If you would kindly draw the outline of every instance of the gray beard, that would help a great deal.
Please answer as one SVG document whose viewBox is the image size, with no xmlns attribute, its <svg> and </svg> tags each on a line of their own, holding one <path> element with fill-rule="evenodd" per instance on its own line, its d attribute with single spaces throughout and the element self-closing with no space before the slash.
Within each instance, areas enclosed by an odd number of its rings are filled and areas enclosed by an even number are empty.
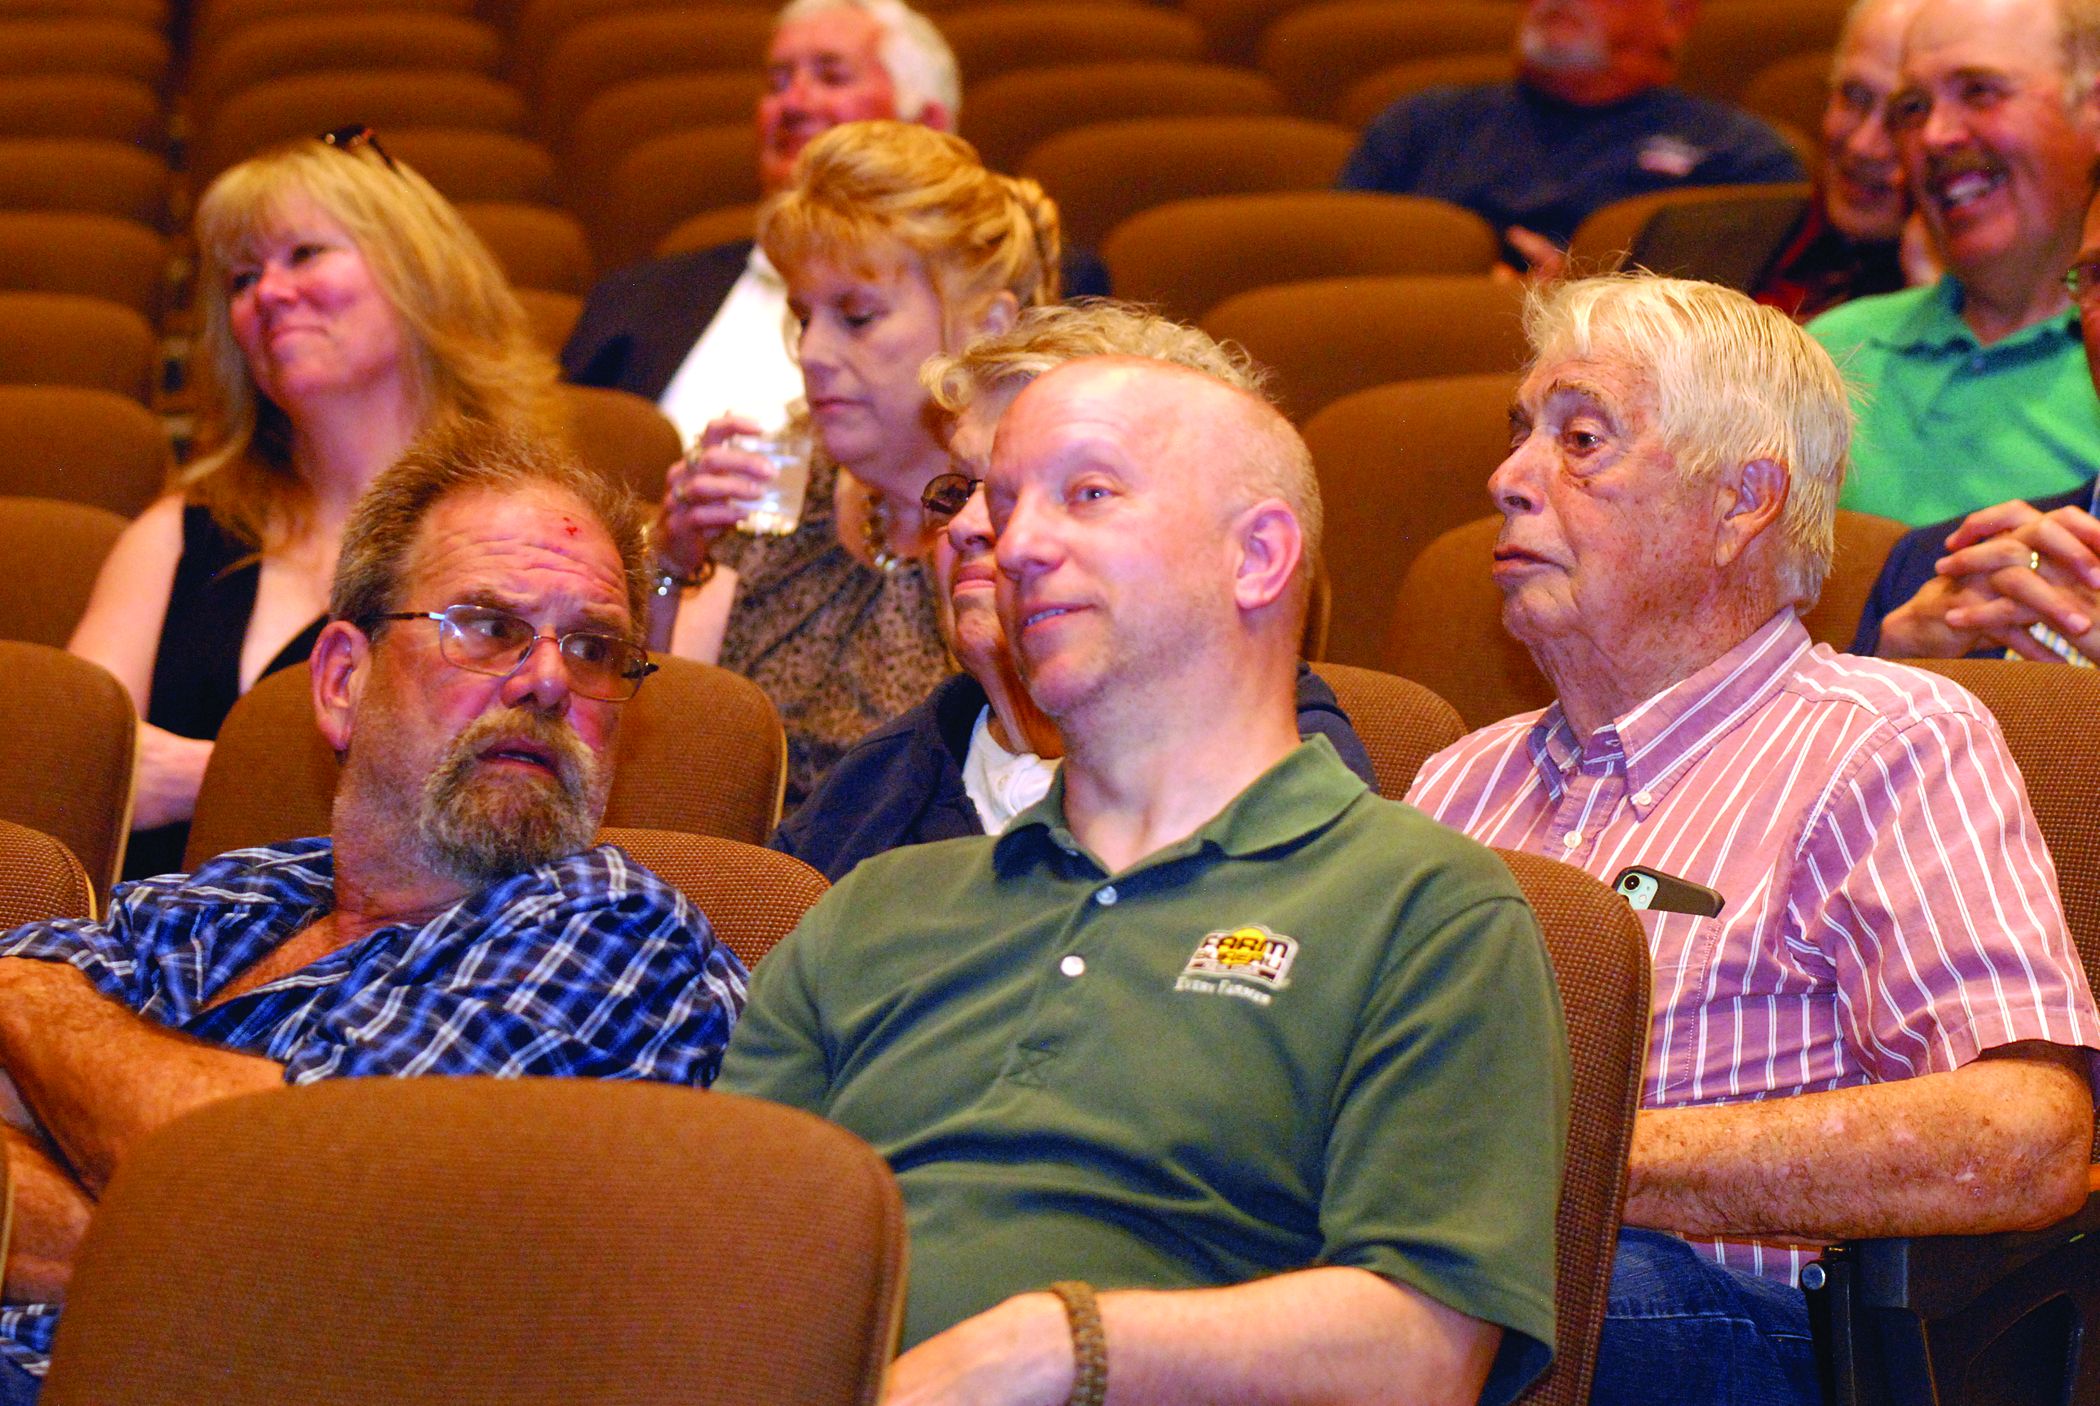
<svg viewBox="0 0 2100 1406">
<path fill-rule="evenodd" d="M 513 708 L 484 716 L 459 736 L 425 783 L 416 812 L 415 834 L 431 865 L 461 882 L 483 886 L 581 851 L 589 845 L 603 809 L 608 783 L 596 758 L 568 725 L 527 710 Z M 531 739 L 552 751 L 555 773 L 553 780 L 524 776 L 489 776 L 482 771 L 479 753 L 496 737 Z"/>
</svg>

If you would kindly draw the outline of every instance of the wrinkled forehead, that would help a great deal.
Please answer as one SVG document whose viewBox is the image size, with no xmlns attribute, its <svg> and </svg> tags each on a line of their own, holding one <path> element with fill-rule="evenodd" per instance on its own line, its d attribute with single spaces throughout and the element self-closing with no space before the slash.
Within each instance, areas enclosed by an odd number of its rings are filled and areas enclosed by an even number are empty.
<svg viewBox="0 0 2100 1406">
<path fill-rule="evenodd" d="M 469 487 L 440 498 L 425 511 L 402 568 L 401 591 L 414 608 L 440 608 L 460 602 L 526 610 L 557 606 L 590 623 L 625 631 L 631 624 L 623 562 L 609 532 L 584 502 L 553 484 L 529 483 L 507 488 Z"/>
<path fill-rule="evenodd" d="M 1535 418 L 1555 400 L 1573 398 L 1592 405 L 1632 431 L 1654 423 L 1660 412 L 1660 386 L 1652 367 L 1641 357 L 1608 336 L 1593 335 L 1580 338 L 1568 333 L 1549 341 L 1534 358 L 1519 385 L 1516 407 Z"/>
<path fill-rule="evenodd" d="M 767 49 L 767 64 L 778 65 L 805 62 L 830 62 L 859 67 L 868 66 L 887 75 L 881 63 L 880 46 L 884 35 L 880 24 L 870 13 L 842 6 L 791 19 L 777 27 Z"/>
<path fill-rule="evenodd" d="M 2061 19 L 2058 4 L 2043 0 L 1922 0 L 1903 33 L 1900 68 L 1906 81 L 1936 82 L 1964 73 L 2007 73 L 2060 80 L 2065 76 Z"/>
</svg>

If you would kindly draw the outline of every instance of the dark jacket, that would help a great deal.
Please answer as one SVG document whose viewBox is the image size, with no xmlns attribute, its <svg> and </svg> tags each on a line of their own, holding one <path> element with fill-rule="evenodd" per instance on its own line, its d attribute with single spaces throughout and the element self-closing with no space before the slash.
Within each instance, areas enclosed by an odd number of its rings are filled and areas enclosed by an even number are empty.
<svg viewBox="0 0 2100 1406">
<path fill-rule="evenodd" d="M 964 788 L 962 770 L 976 721 L 989 700 L 975 678 L 964 672 L 947 679 L 923 702 L 866 736 L 837 761 L 814 792 L 777 829 L 769 845 L 805 861 L 836 882 L 862 860 L 896 847 L 985 833 L 982 822 Z M 1298 719 L 1301 736 L 1326 735 L 1345 764 L 1368 784 L 1375 784 L 1371 761 L 1329 686 L 1301 662 L 1298 681 Z"/>
</svg>

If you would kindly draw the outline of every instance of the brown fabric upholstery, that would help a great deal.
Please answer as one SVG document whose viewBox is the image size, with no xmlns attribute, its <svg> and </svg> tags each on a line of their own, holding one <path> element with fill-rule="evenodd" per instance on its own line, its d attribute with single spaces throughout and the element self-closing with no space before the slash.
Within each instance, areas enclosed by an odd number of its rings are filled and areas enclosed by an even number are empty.
<svg viewBox="0 0 2100 1406">
<path fill-rule="evenodd" d="M 1714 186 L 1669 190 L 1613 202 L 1596 210 L 1581 223 L 1570 240 L 1569 259 L 1578 272 L 1591 273 L 1615 270 L 1655 215 L 1669 207 L 1751 199 L 1797 200 L 1810 194 L 1808 184 L 1791 184 Z"/>
<path fill-rule="evenodd" d="M 685 895 L 709 920 L 715 935 L 751 969 L 802 920 L 803 915 L 830 887 L 821 874 L 798 859 L 755 845 L 713 836 L 644 829 L 610 828 L 600 831 L 599 841 L 616 845 Z"/>
<path fill-rule="evenodd" d="M 484 0 L 480 8 L 486 17 L 506 3 L 517 5 L 517 13 L 510 29 L 512 37 L 510 71 L 524 82 L 539 73 L 558 42 L 583 25 L 599 19 L 645 11 L 712 11 L 732 7 L 757 10 L 771 16 L 777 8 L 768 0 L 618 0 L 503 0 L 495 4 Z M 720 67 L 716 64 L 693 64 L 691 68 Z"/>
<path fill-rule="evenodd" d="M 1402 799 L 1424 761 L 1466 734 L 1466 727 L 1453 707 L 1420 684 L 1388 673 L 1336 663 L 1320 663 L 1315 672 L 1330 685 L 1371 758 L 1379 795 L 1395 800 Z"/>
<path fill-rule="evenodd" d="M 653 255 L 660 258 L 686 252 L 701 251 L 734 242 L 755 240 L 759 205 L 751 202 L 703 212 L 682 221 L 654 247 Z"/>
<path fill-rule="evenodd" d="M 1515 373 L 1528 354 L 1520 323 L 1521 287 L 1483 275 L 1401 275 L 1326 279 L 1256 289 L 1226 299 L 1202 318 L 1202 326 L 1215 336 L 1237 342 L 1274 373 L 1273 390 L 1288 415 L 1302 425 L 1343 396 L 1390 383 L 1433 377 L 1470 378 L 1483 373 Z"/>
<path fill-rule="evenodd" d="M 127 517 L 134 516 L 164 490 L 173 461 L 160 421 L 136 401 L 113 392 L 66 386 L 0 386 L 0 494 L 53 498 L 93 504 Z"/>
<path fill-rule="evenodd" d="M 958 59 L 965 91 L 996 76 L 1021 69 L 1125 61 L 1195 62 L 1203 56 L 1203 31 L 1194 20 L 1169 10 L 1072 0 L 1068 3 L 1016 3 L 974 7 L 943 16 L 940 27 Z"/>
<path fill-rule="evenodd" d="M 571 416 L 571 438 L 585 463 L 604 477 L 627 485 L 646 504 L 654 504 L 662 495 L 666 471 L 684 450 L 676 428 L 651 401 L 627 392 L 598 388 L 563 385 L 559 389 Z"/>
<path fill-rule="evenodd" d="M 419 172 L 449 200 L 464 205 L 471 202 L 517 202 L 529 209 L 559 217 L 560 229 L 543 220 L 532 236 L 565 245 L 573 237 L 576 253 L 585 258 L 581 228 L 568 213 L 553 208 L 559 201 L 555 160 L 542 145 L 516 134 L 469 128 L 420 127 L 401 130 L 386 137 L 389 153 Z M 572 254 L 563 246 L 558 255 L 521 258 L 516 251 L 500 251 L 530 272 L 560 259 L 565 276 L 574 276 L 567 263 Z M 520 282 L 520 274 L 512 273 L 513 282 Z"/>
<path fill-rule="evenodd" d="M 130 143 L 92 138 L 17 138 L 0 140 L 0 209 L 71 211 L 115 216 L 163 230 L 168 226 L 170 174 L 164 159 Z"/>
<path fill-rule="evenodd" d="M 253 84 L 220 105 L 207 121 L 191 163 L 200 187 L 215 174 L 272 145 L 363 121 L 378 129 L 391 154 L 412 127 L 522 132 L 526 122 L 524 96 L 514 88 L 481 73 L 380 69 L 303 73 Z"/>
<path fill-rule="evenodd" d="M 126 519 L 101 508 L 49 499 L 0 496 L 0 557 L 7 565 L 0 573 L 0 637 L 63 649 L 83 613 L 95 579 L 106 556 L 126 525 Z"/>
<path fill-rule="evenodd" d="M 9 682 L 0 692 L 0 737 L 7 738 L 7 765 L 0 769 L 0 817 L 45 833 L 63 843 L 78 859 L 97 893 L 106 892 L 118 873 L 129 824 L 137 736 L 136 713 L 128 694 L 113 676 L 99 666 L 49 646 L 0 639 L 0 676 Z"/>
<path fill-rule="evenodd" d="M 1762 65 L 1805 52 L 1834 50 L 1847 7 L 1829 0 L 1712 0 L 1701 6 L 1680 58 L 1677 86 L 1702 95 L 1733 101 Z"/>
<path fill-rule="evenodd" d="M 1562 997 L 1573 1071 L 1567 1160 L 1556 1226 L 1556 1355 L 1550 1370 L 1517 1400 L 1529 1406 L 1579 1406 L 1588 1400 L 1625 1196 L 1628 1154 L 1646 1047 L 1650 993 L 1646 936 L 1631 908 L 1601 882 L 1556 860 L 1499 850 L 1538 916 Z"/>
<path fill-rule="evenodd" d="M 0 819 L 0 933 L 37 920 L 94 917 L 98 908 L 96 891 L 77 858 L 59 841 L 38 831 Z M 0 1258 L 4 1258 L 4 1231 L 0 1231 Z"/>
<path fill-rule="evenodd" d="M 10 137 L 81 137 L 124 141 L 157 151 L 165 144 L 165 121 L 158 96 L 151 87 L 137 79 L 105 74 L 60 73 L 40 75 L 0 77 L 0 133 Z"/>
<path fill-rule="evenodd" d="M 0 384 L 65 385 L 110 391 L 150 406 L 159 354 L 158 342 L 152 328 L 136 310 L 97 298 L 62 293 L 0 292 Z"/>
<path fill-rule="evenodd" d="M 679 72 L 737 70 L 748 72 L 760 69 L 773 24 L 772 11 L 725 6 L 615 14 L 581 24 L 559 38 L 535 73 L 518 72 L 518 81 L 535 95 L 535 116 L 541 138 L 555 151 L 570 150 L 569 127 L 593 98 L 627 81 Z"/>
<path fill-rule="evenodd" d="M 786 769 L 785 737 L 769 699 L 748 680 L 724 670 L 678 658 L 660 657 L 661 670 L 625 708 L 617 747 L 615 777 L 603 822 L 608 826 L 681 831 L 762 843 L 778 820 Z M 314 724 L 307 671 L 291 668 L 266 677 L 240 699 L 222 726 L 200 790 L 185 856 L 187 868 L 229 849 L 329 833 L 337 766 Z"/>
<path fill-rule="evenodd" d="M 645 141 L 622 157 L 602 191 L 582 209 L 600 268 L 610 270 L 648 256 L 661 240 L 685 220 L 708 211 L 755 202 L 760 198 L 756 166 L 756 143 L 750 121 L 680 131 Z"/>
<path fill-rule="evenodd" d="M 1440 534 L 1479 515 L 1488 505 L 1486 481 L 1507 450 L 1507 408 L 1515 377 L 1477 376 L 1408 382 L 1347 396 L 1316 415 L 1304 429 L 1328 508 L 1323 554 L 1334 583 L 1334 615 L 1328 653 L 1337 661 L 1381 668 L 1381 647 L 1393 617 L 1394 603 L 1412 561 Z M 1487 580 L 1487 558 L 1481 557 L 1478 575 Z"/>
<path fill-rule="evenodd" d="M 1358 80 L 1398 63 L 1456 53 L 1508 53 L 1517 29 L 1519 6 L 1497 0 L 1337 0 L 1293 11 L 1277 20 L 1262 37 L 1257 65 L 1282 87 L 1294 110 L 1310 116 L 1335 116 L 1345 94 Z"/>
<path fill-rule="evenodd" d="M 584 300 L 580 296 L 532 288 L 519 288 L 513 290 L 526 311 L 535 339 L 550 356 L 558 356 L 580 316 Z"/>
<path fill-rule="evenodd" d="M 582 227 L 572 215 L 553 206 L 508 200 L 461 202 L 461 214 L 494 255 L 512 284 L 579 295 L 587 293 L 593 280 L 591 253 Z M 547 158 L 544 173 L 548 183 L 554 179 L 551 158 Z M 480 133 L 498 142 L 521 140 Z"/>
<path fill-rule="evenodd" d="M 1007 73 L 971 88 L 958 129 L 977 148 L 986 165 L 996 170 L 1014 170 L 1034 146 L 1058 133 L 1093 122 L 1163 116 L 1276 115 L 1284 108 L 1281 94 L 1267 77 L 1241 68 L 1174 61 L 1119 61 L 1027 69 Z"/>
<path fill-rule="evenodd" d="M 330 70 L 443 69 L 494 76 L 502 54 L 502 39 L 491 27 L 463 16 L 434 12 L 372 12 L 341 10 L 260 21 L 229 34 L 215 49 L 195 56 L 187 92 L 194 110 L 203 115 L 248 87 L 296 74 Z"/>
<path fill-rule="evenodd" d="M 1354 144 L 1354 134 L 1331 124 L 1284 117 L 1183 117 L 1139 119 L 1090 125 L 1057 135 L 1035 148 L 1022 163 L 1022 173 L 1036 177 L 1059 203 L 1068 243 L 1097 249 L 1114 226 L 1141 210 L 1189 197 L 1328 188 Z"/>
<path fill-rule="evenodd" d="M 751 122 L 757 100 L 766 88 L 763 76 L 753 71 L 675 73 L 623 82 L 594 96 L 573 121 L 560 154 L 562 190 L 572 208 L 587 208 L 592 200 L 599 198 L 619 161 L 642 142 L 683 130 Z"/>
<path fill-rule="evenodd" d="M 1250 68 L 1255 67 L 1262 37 L 1270 25 L 1283 15 L 1320 0 L 1183 0 L 1181 9 L 1196 19 L 1205 31 L 1207 54 L 1215 61 Z"/>
<path fill-rule="evenodd" d="M 1336 112 L 1337 121 L 1354 128 L 1363 128 L 1396 102 L 1434 86 L 1474 86 L 1508 81 L 1516 74 L 1514 58 L 1507 51 L 1451 54 L 1396 64 L 1356 81 L 1342 96 Z"/>
<path fill-rule="evenodd" d="M 1808 50 L 1763 66 L 1742 88 L 1738 102 L 1749 112 L 1776 122 L 1782 122 L 1804 132 L 1818 132 L 1829 93 L 1829 80 L 1835 54 L 1827 50 Z"/>
<path fill-rule="evenodd" d="M 136 222 L 105 215 L 72 212 L 0 211 L 0 290 L 60 292 L 101 298 L 127 306 L 156 324 L 164 305 L 167 270 L 167 247 L 158 232 Z"/>
<path fill-rule="evenodd" d="M 1875 581 L 1895 542 L 1907 531 L 1905 525 L 1889 519 L 1842 509 L 1836 515 L 1834 560 L 1817 605 L 1803 615 L 1803 622 L 1812 638 L 1842 652 L 1851 644 Z"/>
<path fill-rule="evenodd" d="M 542 1079 L 341 1079 L 226 1100 L 180 1119 L 139 1145 L 112 1179 L 81 1250 L 43 1399 L 51 1406 L 210 1402 L 217 1406 L 458 1406 L 462 1403 L 553 1406 L 596 1401 L 631 1406 L 873 1406 L 901 1323 L 906 1231 L 896 1182 L 871 1148 L 833 1124 L 781 1105 L 662 1084 Z"/>
<path fill-rule="evenodd" d="M 10 0 L 6 12 L 11 16 L 27 17 L 36 16 L 63 17 L 85 16 L 118 19 L 149 29 L 166 31 L 169 21 L 169 7 L 166 0 Z"/>
<path fill-rule="evenodd" d="M 1498 515 L 1473 520 L 1438 537 L 1416 556 L 1400 586 L 1383 660 L 1385 668 L 1427 686 L 1456 707 L 1470 730 L 1551 703 L 1554 692 L 1525 649 L 1501 628 L 1501 596 L 1490 573 L 1491 549 L 1502 522 Z"/>
<path fill-rule="evenodd" d="M 0 20 L 0 75 L 100 73 L 133 80 L 157 89 L 166 77 L 171 54 L 165 37 L 135 23 L 110 18 L 66 16 Z"/>
<path fill-rule="evenodd" d="M 336 13 L 348 7 L 343 0 L 207 0 L 193 7 L 194 20 L 189 34 L 192 51 L 209 53 L 234 31 L 262 22 L 307 13 Z M 476 10 L 473 0 L 384 0 L 387 11 L 427 11 L 472 16 Z"/>
<path fill-rule="evenodd" d="M 1137 213 L 1114 228 L 1100 249 L 1119 297 L 1157 305 L 1170 317 L 1193 322 L 1231 296 L 1262 287 L 1335 277 L 1385 275 L 1485 275 L 1498 259 L 1499 238 L 1485 220 L 1460 206 L 1429 198 L 1354 191 L 1299 191 L 1282 193 L 1223 196 L 1177 201 Z"/>
</svg>

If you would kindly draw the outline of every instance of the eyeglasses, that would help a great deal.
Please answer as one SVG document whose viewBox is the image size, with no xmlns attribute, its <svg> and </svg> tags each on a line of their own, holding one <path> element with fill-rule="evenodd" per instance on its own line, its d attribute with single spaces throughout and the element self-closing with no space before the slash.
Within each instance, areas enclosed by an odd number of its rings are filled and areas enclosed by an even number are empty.
<svg viewBox="0 0 2100 1406">
<path fill-rule="evenodd" d="M 2084 261 L 2074 265 L 2064 273 L 2062 280 L 2071 297 L 2082 305 L 2100 296 L 2100 261 Z"/>
<path fill-rule="evenodd" d="M 982 481 L 958 472 L 939 474 L 929 482 L 922 494 L 921 506 L 927 516 L 945 522 L 961 512 Z"/>
<path fill-rule="evenodd" d="M 364 124 L 351 124 L 318 134 L 316 140 L 353 156 L 360 149 L 369 147 L 390 171 L 398 171 L 396 164 L 380 143 L 373 128 Z"/>
<path fill-rule="evenodd" d="M 451 665 L 476 673 L 506 678 L 517 671 L 540 640 L 554 639 L 566 667 L 572 689 L 582 697 L 623 703 L 635 696 L 643 679 L 659 669 L 639 646 L 619 637 L 585 629 L 540 635 L 531 623 L 508 611 L 460 603 L 440 612 L 395 612 L 370 617 L 368 622 L 429 620 L 439 624 L 439 654 Z"/>
</svg>

